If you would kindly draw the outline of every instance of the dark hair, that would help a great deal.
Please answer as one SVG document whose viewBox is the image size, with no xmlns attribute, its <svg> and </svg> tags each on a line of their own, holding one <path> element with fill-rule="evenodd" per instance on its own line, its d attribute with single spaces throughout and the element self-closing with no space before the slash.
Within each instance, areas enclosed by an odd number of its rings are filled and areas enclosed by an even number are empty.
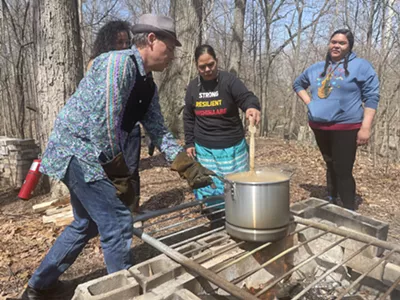
<svg viewBox="0 0 400 300">
<path fill-rule="evenodd" d="M 197 48 L 195 50 L 195 60 L 197 64 L 199 57 L 203 54 L 208 54 L 212 56 L 215 60 L 217 59 L 216 56 L 214 49 L 209 45 L 205 44 L 204 44 L 197 46 Z"/>
<path fill-rule="evenodd" d="M 348 67 L 348 59 L 352 51 L 354 43 L 354 36 L 352 32 L 348 29 L 340 29 L 338 30 L 337 30 L 331 35 L 330 40 L 337 34 L 341 34 L 345 35 L 349 43 L 349 51 L 345 57 L 344 59 L 344 63 L 345 75 L 348 76 L 349 74 L 347 67 Z M 324 70 L 322 74 L 321 72 L 321 77 L 325 77 L 327 69 L 331 60 L 331 58 L 329 52 L 328 52 L 326 56 Z"/>
<path fill-rule="evenodd" d="M 118 20 L 116 21 L 111 21 L 107 23 L 102 27 L 100 29 L 98 33 L 95 41 L 93 47 L 91 55 L 91 60 L 103 53 L 115 50 L 116 46 L 115 44 L 116 42 L 118 33 L 123 32 L 127 32 L 129 40 L 131 37 L 130 31 L 131 25 L 125 21 Z"/>
</svg>

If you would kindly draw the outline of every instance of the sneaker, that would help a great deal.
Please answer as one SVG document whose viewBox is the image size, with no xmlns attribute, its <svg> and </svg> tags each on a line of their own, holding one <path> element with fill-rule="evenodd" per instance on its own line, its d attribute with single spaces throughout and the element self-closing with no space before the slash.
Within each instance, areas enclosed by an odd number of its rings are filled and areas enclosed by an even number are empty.
<svg viewBox="0 0 400 300">
<path fill-rule="evenodd" d="M 339 204 L 337 202 L 337 197 L 327 196 L 326 200 L 327 198 L 327 201 L 331 204 L 335 204 L 335 205 Z"/>
</svg>

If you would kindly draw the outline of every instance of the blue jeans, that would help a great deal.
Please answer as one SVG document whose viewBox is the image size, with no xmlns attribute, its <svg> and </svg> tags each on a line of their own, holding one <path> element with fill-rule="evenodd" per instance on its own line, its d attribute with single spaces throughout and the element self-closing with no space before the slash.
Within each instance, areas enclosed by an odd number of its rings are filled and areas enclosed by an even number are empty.
<svg viewBox="0 0 400 300">
<path fill-rule="evenodd" d="M 73 263 L 89 240 L 94 237 L 99 233 L 105 261 L 108 273 L 112 273 L 123 269 L 127 269 L 133 265 L 133 258 L 130 249 L 132 241 L 133 229 L 133 219 L 129 210 L 119 199 L 116 195 L 116 191 L 111 182 L 107 179 L 86 183 L 78 159 L 73 157 L 70 162 L 66 175 L 63 180 L 70 192 L 71 198 L 71 204 L 73 208 L 74 220 L 62 233 L 57 239 L 32 277 L 29 282 L 29 286 L 36 289 L 45 289 L 50 287 L 57 282 L 59 276 L 67 270 Z"/>
</svg>

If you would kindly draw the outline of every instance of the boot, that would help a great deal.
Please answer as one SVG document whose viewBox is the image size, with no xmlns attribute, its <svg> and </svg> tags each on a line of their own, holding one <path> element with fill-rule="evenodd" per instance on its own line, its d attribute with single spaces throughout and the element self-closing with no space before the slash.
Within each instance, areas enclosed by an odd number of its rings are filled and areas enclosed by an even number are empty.
<svg viewBox="0 0 400 300">
<path fill-rule="evenodd" d="M 29 286 L 27 287 L 22 295 L 22 300 L 62 300 L 69 299 L 72 297 L 75 287 L 76 286 L 72 284 L 59 281 L 55 285 L 50 288 L 41 290 L 33 288 Z"/>
</svg>

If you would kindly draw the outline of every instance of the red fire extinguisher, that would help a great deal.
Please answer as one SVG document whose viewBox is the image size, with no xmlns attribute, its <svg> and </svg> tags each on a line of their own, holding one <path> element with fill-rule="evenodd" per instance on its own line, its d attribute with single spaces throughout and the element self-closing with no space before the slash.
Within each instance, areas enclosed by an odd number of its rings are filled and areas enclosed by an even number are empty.
<svg viewBox="0 0 400 300">
<path fill-rule="evenodd" d="M 34 159 L 34 160 L 31 166 L 25 179 L 18 195 L 19 198 L 25 200 L 29 200 L 30 197 L 37 185 L 41 176 L 41 172 L 40 174 L 39 169 L 41 163 L 41 159 L 40 158 L 38 159 Z"/>
</svg>

